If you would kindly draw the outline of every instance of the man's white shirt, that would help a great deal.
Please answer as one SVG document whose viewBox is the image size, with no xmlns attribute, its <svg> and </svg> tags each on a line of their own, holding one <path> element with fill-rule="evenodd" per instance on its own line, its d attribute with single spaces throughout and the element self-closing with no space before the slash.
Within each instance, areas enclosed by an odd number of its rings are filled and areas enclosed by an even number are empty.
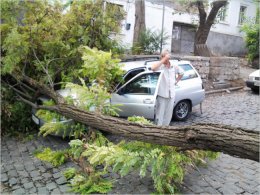
<svg viewBox="0 0 260 195">
<path fill-rule="evenodd" d="M 161 74 L 160 84 L 159 82 L 158 96 L 160 96 L 166 98 L 175 98 L 175 90 L 176 74 L 181 74 L 181 76 L 184 72 L 181 68 L 176 65 L 172 65 L 168 68 L 163 64 L 162 66 L 161 64 L 160 70 L 162 70 Z"/>
</svg>

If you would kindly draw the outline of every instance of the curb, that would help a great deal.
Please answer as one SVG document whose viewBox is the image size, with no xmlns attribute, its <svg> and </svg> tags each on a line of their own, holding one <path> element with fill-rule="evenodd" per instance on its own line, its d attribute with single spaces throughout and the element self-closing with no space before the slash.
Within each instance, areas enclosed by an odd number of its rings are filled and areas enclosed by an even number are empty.
<svg viewBox="0 0 260 195">
<path fill-rule="evenodd" d="M 238 87 L 234 87 L 223 89 L 214 90 L 208 91 L 205 92 L 206 95 L 210 94 L 217 93 L 225 92 L 230 93 L 230 91 L 234 91 L 239 90 L 244 88 L 244 86 L 240 86 Z"/>
</svg>

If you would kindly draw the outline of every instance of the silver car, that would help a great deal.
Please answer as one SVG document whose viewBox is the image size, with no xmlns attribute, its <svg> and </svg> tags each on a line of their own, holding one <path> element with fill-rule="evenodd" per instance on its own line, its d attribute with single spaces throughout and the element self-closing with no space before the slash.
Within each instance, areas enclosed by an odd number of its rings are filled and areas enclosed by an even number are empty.
<svg viewBox="0 0 260 195">
<path fill-rule="evenodd" d="M 111 102 L 113 104 L 120 104 L 121 111 L 119 113 L 120 116 L 125 117 L 136 115 L 137 116 L 142 116 L 148 119 L 154 119 L 155 115 L 155 105 L 158 89 L 159 80 L 160 80 L 161 71 L 154 72 L 150 70 L 151 65 L 157 61 L 151 60 L 153 61 L 126 62 L 124 68 L 127 72 L 124 77 L 126 83 L 121 86 L 119 85 L 114 93 L 112 93 Z M 198 73 L 189 61 L 171 60 L 171 63 L 177 65 L 184 70 L 184 74 L 181 80 L 176 87 L 176 93 L 175 104 L 173 112 L 173 118 L 177 120 L 184 120 L 188 117 L 190 112 L 192 111 L 192 107 L 197 105 L 201 103 L 205 98 L 205 91 L 203 86 L 202 81 Z"/>
<path fill-rule="evenodd" d="M 126 72 L 123 78 L 123 82 L 118 84 L 115 91 L 112 95 L 110 102 L 112 104 L 120 104 L 120 110 L 119 115 L 122 117 L 126 117 L 135 115 L 138 116 L 142 116 L 148 119 L 154 119 L 155 113 L 155 104 L 160 76 L 161 71 L 152 72 L 150 68 L 152 64 L 159 60 L 151 60 L 149 61 L 136 61 L 126 62 L 122 63 L 122 67 Z M 177 65 L 184 70 L 184 74 L 181 80 L 176 87 L 176 93 L 175 104 L 173 112 L 173 118 L 177 120 L 184 120 L 188 117 L 190 112 L 192 111 L 192 107 L 198 105 L 203 101 L 205 97 L 205 93 L 200 76 L 193 66 L 187 61 L 171 60 L 171 64 L 172 63 Z M 34 122 L 40 126 L 44 124 L 44 120 L 40 119 L 35 115 L 36 111 L 37 110 L 33 109 L 32 118 Z M 59 90 L 59 93 L 64 96 L 66 96 L 68 90 Z M 59 122 L 68 123 L 73 121 L 65 119 Z M 37 100 L 40 102 L 48 100 L 42 97 L 41 97 Z M 52 122 L 58 122 L 55 118 Z"/>
</svg>

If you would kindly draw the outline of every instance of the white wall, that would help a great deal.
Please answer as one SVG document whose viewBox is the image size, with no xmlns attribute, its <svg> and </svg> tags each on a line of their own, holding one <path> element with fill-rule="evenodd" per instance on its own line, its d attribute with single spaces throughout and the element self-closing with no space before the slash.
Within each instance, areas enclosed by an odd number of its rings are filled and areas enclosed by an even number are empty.
<svg viewBox="0 0 260 195">
<path fill-rule="evenodd" d="M 238 25 L 240 5 L 243 5 L 247 7 L 247 17 L 253 18 L 256 14 L 256 9 L 255 5 L 252 0 L 229 0 L 229 6 L 226 18 L 227 18 L 225 23 L 221 22 L 212 26 L 211 31 L 213 32 L 222 33 L 224 34 L 237 36 L 241 37 L 243 35 L 240 31 L 240 26 Z M 126 46 L 131 47 L 133 40 L 133 35 L 135 19 L 135 9 L 134 0 L 107 0 L 110 2 L 119 4 L 124 6 L 125 11 L 127 12 L 126 19 L 122 25 L 122 34 L 121 32 L 122 41 Z M 177 22 L 190 24 L 194 24 L 194 22 L 198 21 L 198 16 L 187 14 L 183 14 L 175 13 L 173 9 L 165 6 L 164 30 L 168 35 L 172 36 L 172 30 L 173 22 Z M 162 25 L 162 20 L 163 6 L 146 1 L 145 3 L 146 7 L 145 11 L 146 19 L 146 28 L 150 28 L 154 30 L 158 30 L 161 31 Z M 163 47 L 171 50 L 171 39 L 169 39 L 166 46 Z M 130 22 L 131 26 L 130 30 L 125 30 L 125 24 Z M 210 0 L 208 1 L 214 1 Z"/>
<path fill-rule="evenodd" d="M 240 27 L 242 27 L 238 24 L 239 18 L 239 13 L 241 4 L 242 5 L 247 7 L 246 16 L 249 18 L 253 19 L 256 15 L 256 7 L 252 0 L 229 0 L 229 4 L 226 17 L 226 22 L 220 22 L 217 24 L 213 25 L 213 28 L 212 26 L 211 31 L 215 32 L 222 33 L 230 35 L 239 36 L 243 36 L 243 35 L 240 31 Z"/>
</svg>

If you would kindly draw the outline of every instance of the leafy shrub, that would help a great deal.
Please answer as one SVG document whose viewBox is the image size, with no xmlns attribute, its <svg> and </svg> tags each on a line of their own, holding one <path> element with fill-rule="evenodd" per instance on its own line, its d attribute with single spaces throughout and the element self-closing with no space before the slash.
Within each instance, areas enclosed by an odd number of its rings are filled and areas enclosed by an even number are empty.
<svg viewBox="0 0 260 195">
<path fill-rule="evenodd" d="M 132 53 L 135 54 L 153 54 L 159 51 L 161 44 L 161 38 L 162 40 L 162 45 L 164 45 L 166 44 L 166 40 L 170 38 L 169 37 L 165 32 L 162 36 L 162 33 L 159 31 L 153 31 L 150 29 L 144 30 L 146 31 L 141 32 L 138 42 L 133 45 L 132 49 Z"/>
<path fill-rule="evenodd" d="M 1 91 L 1 125 L 2 129 L 1 134 L 11 134 L 24 133 L 22 134 L 28 133 L 36 129 L 36 125 L 32 122 L 31 117 L 31 107 L 22 102 L 17 101 L 15 93 L 8 88 L 2 82 Z"/>
<path fill-rule="evenodd" d="M 260 26 L 259 21 L 259 4 L 257 7 L 257 14 L 256 19 L 250 21 L 249 19 L 242 27 L 241 30 L 246 33 L 245 40 L 248 51 L 247 57 L 249 61 L 249 62 L 254 63 L 253 66 L 255 68 L 259 68 L 259 30 Z M 257 62 L 253 62 L 257 59 L 258 59 L 258 64 Z"/>
</svg>

